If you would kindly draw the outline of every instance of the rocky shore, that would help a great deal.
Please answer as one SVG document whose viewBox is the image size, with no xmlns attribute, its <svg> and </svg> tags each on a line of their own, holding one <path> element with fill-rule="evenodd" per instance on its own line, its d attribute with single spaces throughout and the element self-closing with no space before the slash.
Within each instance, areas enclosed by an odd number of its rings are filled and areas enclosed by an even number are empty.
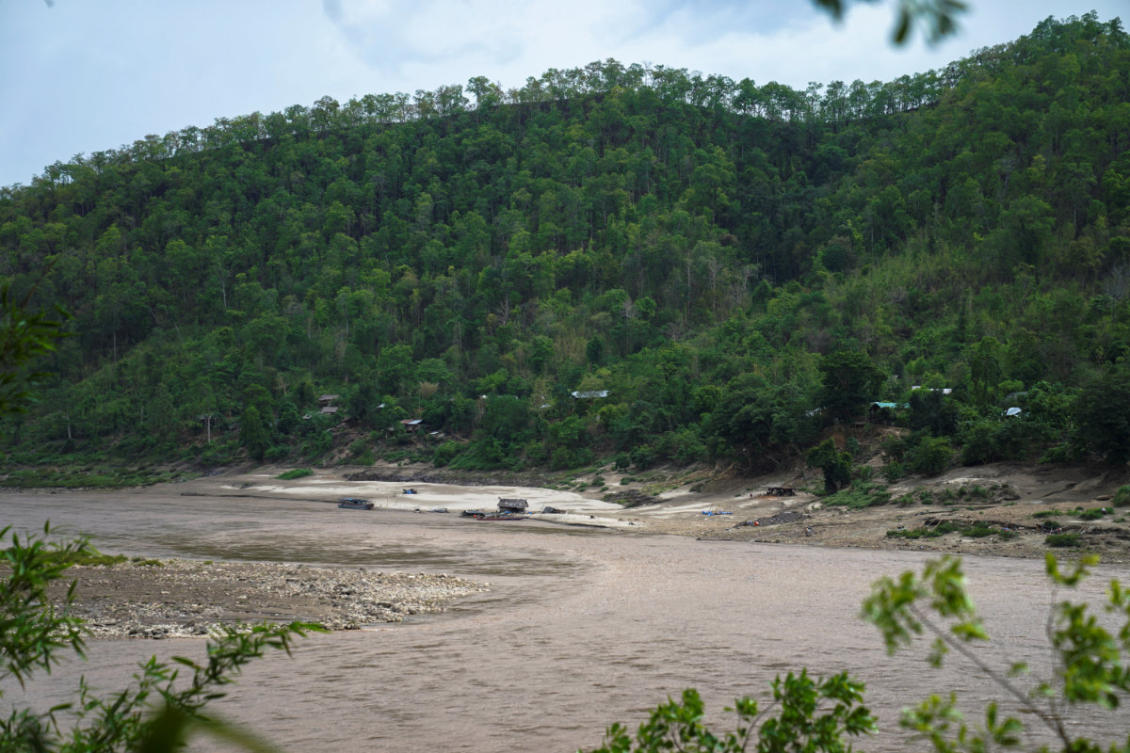
<svg viewBox="0 0 1130 753">
<path fill-rule="evenodd" d="M 325 568 L 298 564 L 169 560 L 156 564 L 130 562 L 108 567 L 73 567 L 67 573 L 77 581 L 76 599 L 70 611 L 86 620 L 93 638 L 168 638 L 206 635 L 219 624 L 299 621 L 317 623 L 331 630 L 350 630 L 381 623 L 400 622 L 411 615 L 438 613 L 456 599 L 488 590 L 488 585 L 442 574 L 388 573 L 356 568 Z"/>
</svg>

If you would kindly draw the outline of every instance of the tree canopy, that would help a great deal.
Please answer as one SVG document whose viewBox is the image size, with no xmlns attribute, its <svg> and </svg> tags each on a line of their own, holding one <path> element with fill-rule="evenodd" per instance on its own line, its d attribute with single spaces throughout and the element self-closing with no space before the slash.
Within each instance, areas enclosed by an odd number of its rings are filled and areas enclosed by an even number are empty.
<svg viewBox="0 0 1130 753">
<path fill-rule="evenodd" d="M 73 452 L 149 453 L 210 463 L 251 456 L 321 458 L 344 436 L 390 452 L 433 452 L 421 437 L 443 434 L 445 460 L 470 466 L 577 464 L 612 455 L 637 465 L 722 460 L 757 468 L 812 445 L 827 422 L 855 420 L 873 400 L 905 404 L 913 386 L 948 390 L 955 409 L 922 427 L 961 446 L 976 439 L 995 458 L 1062 448 L 1119 461 L 1120 453 L 1073 440 L 1087 407 L 1071 408 L 1080 390 L 1120 368 L 1130 342 L 1130 90 L 1130 46 L 1119 22 L 1089 15 L 1041 22 L 1030 34 L 936 69 L 887 82 L 837 81 L 800 91 L 778 84 L 606 60 L 571 70 L 552 69 L 507 92 L 483 77 L 413 94 L 380 94 L 228 118 L 49 166 L 30 186 L 0 189 L 0 277 L 36 311 L 66 304 L 71 335 L 39 360 L 44 400 L 3 425 L 0 448 L 15 463 L 31 463 Z M 1020 409 L 1021 442 L 1004 440 L 1009 395 Z M 1042 383 L 1065 403 L 1049 413 L 1028 402 Z M 424 432 L 402 428 L 408 418 L 423 418 Z"/>
</svg>

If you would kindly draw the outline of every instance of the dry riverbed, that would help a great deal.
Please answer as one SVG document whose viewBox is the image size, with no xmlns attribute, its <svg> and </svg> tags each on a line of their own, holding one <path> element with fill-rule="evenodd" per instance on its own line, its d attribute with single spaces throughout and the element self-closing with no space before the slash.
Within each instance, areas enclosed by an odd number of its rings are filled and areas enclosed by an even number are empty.
<svg viewBox="0 0 1130 753">
<path fill-rule="evenodd" d="M 130 562 L 108 567 L 75 567 L 67 572 L 78 582 L 72 612 L 86 620 L 94 638 L 167 638 L 205 635 L 219 624 L 299 621 L 317 623 L 331 630 L 359 629 L 368 625 L 401 621 L 410 616 L 440 612 L 455 599 L 486 590 L 488 586 L 444 574 L 387 573 L 357 568 L 326 568 L 297 564 L 163 560 L 159 565 Z"/>
<path fill-rule="evenodd" d="M 392 467 L 356 473 L 351 469 L 327 469 L 297 481 L 280 482 L 278 468 L 262 468 L 131 492 L 161 505 L 187 496 L 284 500 L 299 504 L 335 503 L 342 496 L 365 496 L 377 503 L 377 511 L 354 513 L 359 521 L 379 520 L 386 511 L 427 513 L 492 508 L 500 497 L 528 497 L 535 525 L 555 524 L 605 527 L 609 535 L 650 534 L 838 548 L 903 549 L 1040 559 L 1052 544 L 1049 535 L 1066 535 L 1067 555 L 1080 551 L 1097 552 L 1106 564 L 1130 563 L 1130 510 L 1109 507 L 1113 493 L 1129 480 L 1126 473 L 1083 467 L 1049 467 L 1002 463 L 973 469 L 957 468 L 936 478 L 905 481 L 888 487 L 891 503 L 859 509 L 831 506 L 808 491 L 820 481 L 804 468 L 755 479 L 717 477 L 677 479 L 658 489 L 663 479 L 624 479 L 605 471 L 604 478 L 581 479 L 573 490 L 462 483 L 428 477 L 429 469 Z M 169 560 L 158 566 L 130 563 L 107 568 L 74 568 L 70 573 L 78 579 L 76 612 L 87 620 L 95 638 L 204 636 L 214 625 L 262 621 L 319 623 L 332 630 L 355 629 L 441 611 L 455 600 L 487 589 L 487 585 L 446 575 L 319 567 L 297 564 Z M 642 495 L 633 507 L 613 500 L 626 490 Z M 796 488 L 794 496 L 769 495 L 774 486 Z M 551 505 L 559 514 L 541 513 Z M 465 521 L 471 527 L 493 524 Z"/>
</svg>

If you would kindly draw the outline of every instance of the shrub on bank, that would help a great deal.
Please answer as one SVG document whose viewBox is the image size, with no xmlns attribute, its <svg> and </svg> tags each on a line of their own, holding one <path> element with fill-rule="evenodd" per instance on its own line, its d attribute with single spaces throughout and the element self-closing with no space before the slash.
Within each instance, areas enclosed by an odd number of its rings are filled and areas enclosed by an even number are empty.
<svg viewBox="0 0 1130 753">
<path fill-rule="evenodd" d="M 859 482 L 844 490 L 825 498 L 824 503 L 831 506 L 843 506 L 852 509 L 857 509 L 888 504 L 891 500 L 890 492 L 880 484 Z"/>
<path fill-rule="evenodd" d="M 1076 533 L 1054 533 L 1046 535 L 1045 542 L 1047 546 L 1055 548 L 1077 548 L 1082 546 L 1082 540 L 1080 535 Z"/>
<path fill-rule="evenodd" d="M 454 458 L 462 451 L 463 445 L 454 441 L 446 441 L 437 446 L 433 452 L 432 463 L 437 467 L 443 467 L 449 465 Z"/>
<path fill-rule="evenodd" d="M 948 439 L 944 437 L 935 437 L 923 436 L 906 454 L 906 466 L 912 472 L 928 476 L 935 476 L 946 470 L 953 458 L 953 450 Z"/>
</svg>

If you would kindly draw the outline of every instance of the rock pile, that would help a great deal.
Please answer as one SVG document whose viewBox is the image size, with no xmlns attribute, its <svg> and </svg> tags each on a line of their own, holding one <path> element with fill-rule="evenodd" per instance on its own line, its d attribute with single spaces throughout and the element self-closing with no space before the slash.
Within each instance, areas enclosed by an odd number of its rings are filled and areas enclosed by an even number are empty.
<svg viewBox="0 0 1130 753">
<path fill-rule="evenodd" d="M 658 503 L 660 500 L 657 496 L 651 495 L 637 489 L 630 489 L 628 490 L 620 491 L 607 494 L 602 497 L 603 501 L 618 503 L 628 508 L 636 507 Z"/>
<path fill-rule="evenodd" d="M 757 520 L 747 520 L 740 523 L 735 527 L 748 527 L 752 526 L 761 527 L 796 522 L 804 519 L 808 516 L 798 511 L 792 510 L 787 510 L 765 518 L 761 518 Z"/>
</svg>

